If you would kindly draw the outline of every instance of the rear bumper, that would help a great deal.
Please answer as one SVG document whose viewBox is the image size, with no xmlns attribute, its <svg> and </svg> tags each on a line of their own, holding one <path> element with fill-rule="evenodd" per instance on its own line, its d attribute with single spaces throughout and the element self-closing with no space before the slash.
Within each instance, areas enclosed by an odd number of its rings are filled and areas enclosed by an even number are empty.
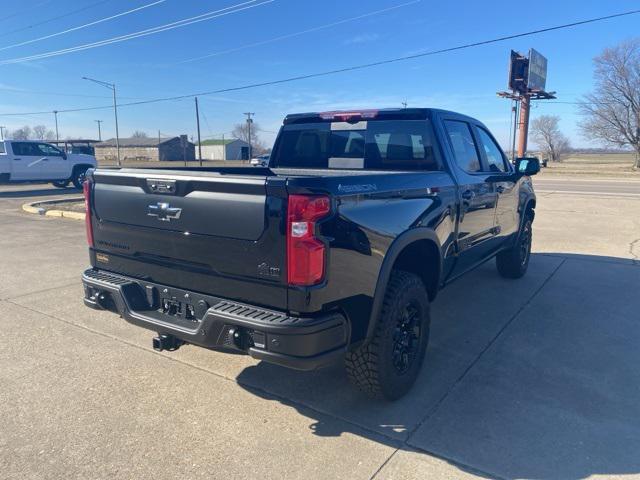
<svg viewBox="0 0 640 480">
<path fill-rule="evenodd" d="M 329 313 L 308 317 L 293 317 L 284 313 L 144 281 L 95 269 L 90 269 L 83 272 L 84 302 L 89 308 L 110 310 L 120 314 L 128 322 L 164 335 L 169 335 L 183 342 L 208 348 L 246 353 L 257 359 L 299 370 L 313 370 L 329 364 L 344 355 L 348 340 L 347 320 L 340 313 Z"/>
</svg>

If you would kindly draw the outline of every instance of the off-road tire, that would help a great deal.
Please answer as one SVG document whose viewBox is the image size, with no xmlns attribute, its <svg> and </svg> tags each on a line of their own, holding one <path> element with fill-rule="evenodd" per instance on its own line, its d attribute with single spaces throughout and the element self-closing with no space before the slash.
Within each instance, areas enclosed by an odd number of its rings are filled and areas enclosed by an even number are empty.
<svg viewBox="0 0 640 480">
<path fill-rule="evenodd" d="M 75 168 L 72 175 L 72 179 L 71 179 L 73 184 L 76 189 L 81 189 L 83 188 L 83 184 L 86 172 L 88 169 L 88 167 L 81 167 L 83 166 Z"/>
<path fill-rule="evenodd" d="M 516 241 L 512 247 L 499 253 L 496 257 L 496 263 L 497 269 L 500 275 L 505 278 L 516 279 L 521 278 L 527 271 L 530 258 L 532 235 L 532 222 L 533 220 L 531 215 L 527 215 L 524 221 L 520 232 Z"/>
<path fill-rule="evenodd" d="M 406 394 L 415 382 L 423 362 L 428 342 L 430 326 L 429 300 L 426 288 L 418 275 L 399 270 L 393 270 L 385 292 L 381 314 L 372 339 L 354 351 L 347 353 L 345 361 L 346 371 L 351 382 L 362 391 L 371 397 L 395 400 Z M 417 310 L 415 318 L 418 329 L 417 338 L 413 338 L 417 329 L 411 327 L 412 348 L 397 340 L 407 334 L 403 327 L 407 312 Z M 405 359 L 404 354 L 400 354 L 403 347 L 411 348 L 410 362 L 405 371 L 397 366 L 403 364 Z"/>
</svg>

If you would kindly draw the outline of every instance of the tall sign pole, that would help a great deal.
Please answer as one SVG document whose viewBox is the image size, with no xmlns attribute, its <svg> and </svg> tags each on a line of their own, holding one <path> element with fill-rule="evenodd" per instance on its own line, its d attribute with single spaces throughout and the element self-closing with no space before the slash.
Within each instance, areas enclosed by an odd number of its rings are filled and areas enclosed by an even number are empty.
<svg viewBox="0 0 640 480">
<path fill-rule="evenodd" d="M 516 111 L 517 125 L 517 157 L 525 157 L 527 150 L 529 123 L 531 104 L 532 100 L 555 99 L 555 92 L 545 92 L 547 72 L 547 59 L 534 49 L 530 49 L 528 57 L 512 50 L 510 58 L 508 87 L 512 91 L 498 92 L 498 96 L 516 101 L 516 105 L 519 105 L 519 117 Z M 514 133 L 514 148 L 516 142 Z"/>
<path fill-rule="evenodd" d="M 524 94 L 520 102 L 520 109 L 518 135 L 517 157 L 524 157 L 527 150 L 530 111 L 530 104 L 531 98 L 529 94 Z"/>
</svg>

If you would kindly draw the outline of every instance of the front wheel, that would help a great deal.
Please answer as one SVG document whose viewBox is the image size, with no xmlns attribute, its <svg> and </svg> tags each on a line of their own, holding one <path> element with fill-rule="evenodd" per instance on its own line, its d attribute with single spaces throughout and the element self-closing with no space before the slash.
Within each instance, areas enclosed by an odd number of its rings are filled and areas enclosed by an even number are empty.
<svg viewBox="0 0 640 480">
<path fill-rule="evenodd" d="M 406 394 L 413 385 L 421 368 L 427 347 L 430 327 L 429 298 L 424 284 L 417 275 L 399 270 L 394 270 L 388 283 L 379 320 L 373 338 L 369 342 L 346 355 L 346 368 L 350 381 L 357 387 L 371 397 L 382 397 L 388 400 L 395 400 Z"/>
<path fill-rule="evenodd" d="M 82 189 L 83 188 L 83 184 L 86 176 L 86 171 L 89 170 L 85 167 L 81 167 L 73 171 L 74 172 L 72 178 L 72 180 L 74 187 L 78 189 Z"/>
<path fill-rule="evenodd" d="M 532 238 L 532 219 L 529 214 L 524 222 L 516 243 L 510 249 L 500 252 L 496 257 L 496 266 L 501 276 L 514 279 L 521 278 L 527 272 L 530 257 Z"/>
</svg>

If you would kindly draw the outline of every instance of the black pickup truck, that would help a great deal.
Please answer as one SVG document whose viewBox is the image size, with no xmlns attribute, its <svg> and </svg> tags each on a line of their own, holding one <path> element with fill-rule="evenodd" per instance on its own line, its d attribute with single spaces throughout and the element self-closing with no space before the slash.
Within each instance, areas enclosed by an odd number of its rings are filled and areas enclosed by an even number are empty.
<svg viewBox="0 0 640 480">
<path fill-rule="evenodd" d="M 512 166 L 487 128 L 477 120 L 445 110 L 401 109 L 296 114 L 287 116 L 275 143 L 268 168 L 179 168 L 159 169 L 99 168 L 89 172 L 84 188 L 91 268 L 83 273 L 86 306 L 118 312 L 128 322 L 158 332 L 152 343 L 157 350 L 173 350 L 184 344 L 249 353 L 253 358 L 308 371 L 344 359 L 349 378 L 367 394 L 394 399 L 406 394 L 416 379 L 427 348 L 430 324 L 429 306 L 440 288 L 494 256 L 501 276 L 518 279 L 527 271 L 536 201 L 529 176 L 540 171 L 536 159 L 520 159 Z"/>
</svg>

